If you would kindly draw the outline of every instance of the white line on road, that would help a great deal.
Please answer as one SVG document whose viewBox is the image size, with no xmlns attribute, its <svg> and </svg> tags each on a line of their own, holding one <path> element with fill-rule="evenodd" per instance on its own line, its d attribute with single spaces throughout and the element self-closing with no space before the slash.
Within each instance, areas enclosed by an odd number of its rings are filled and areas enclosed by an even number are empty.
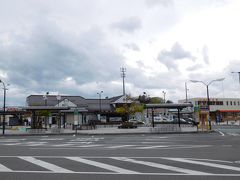
<svg viewBox="0 0 240 180">
<path fill-rule="evenodd" d="M 90 160 L 85 159 L 78 157 L 66 157 L 66 159 L 68 159 L 79 162 L 94 166 L 104 169 L 105 169 L 119 173 L 124 174 L 138 174 L 139 172 L 129 170 L 118 167 L 103 163 Z"/>
<path fill-rule="evenodd" d="M 225 169 L 229 170 L 240 171 L 240 168 L 238 167 L 231 166 L 218 164 L 214 163 L 205 162 L 199 161 L 195 161 L 182 158 L 162 158 L 165 159 L 175 161 L 188 163 L 193 164 L 202 165 L 211 167 Z"/>
<path fill-rule="evenodd" d="M 128 147 L 137 146 L 135 145 L 115 145 L 117 146 L 112 146 L 106 147 L 110 149 L 119 148 Z"/>
<path fill-rule="evenodd" d="M 50 141 L 59 141 L 57 140 L 61 141 L 59 140 L 65 140 L 62 138 L 43 138 L 39 140 L 42 141 L 47 141 L 45 140 Z"/>
<path fill-rule="evenodd" d="M 220 136 L 225 136 L 225 134 L 223 132 L 219 131 L 218 132 L 222 135 Z"/>
<path fill-rule="evenodd" d="M 73 172 L 73 171 L 66 169 L 50 163 L 37 159 L 33 157 L 27 156 L 22 156 L 22 157 L 20 156 L 19 158 L 26 161 L 42 167 L 49 170 L 54 172 L 69 173 Z"/>
<path fill-rule="evenodd" d="M 135 148 L 137 149 L 148 149 L 161 148 L 166 148 L 171 146 L 158 145 L 160 146 L 152 146 L 140 147 Z"/>
<path fill-rule="evenodd" d="M 102 146 L 104 145 L 99 145 L 95 144 L 97 145 L 84 145 L 78 146 L 74 145 L 73 147 L 86 148 L 97 147 Z"/>
<path fill-rule="evenodd" d="M 12 170 L 1 164 L 0 165 L 0 172 L 11 172 Z"/>
<path fill-rule="evenodd" d="M 209 175 L 212 173 L 207 173 L 199 171 L 192 170 L 188 169 L 181 168 L 173 166 L 166 165 L 152 162 L 137 160 L 132 159 L 123 157 L 112 157 L 112 159 L 123 161 L 139 164 L 141 164 L 147 166 L 163 169 L 171 171 L 179 172 L 188 174 L 201 175 Z"/>
</svg>

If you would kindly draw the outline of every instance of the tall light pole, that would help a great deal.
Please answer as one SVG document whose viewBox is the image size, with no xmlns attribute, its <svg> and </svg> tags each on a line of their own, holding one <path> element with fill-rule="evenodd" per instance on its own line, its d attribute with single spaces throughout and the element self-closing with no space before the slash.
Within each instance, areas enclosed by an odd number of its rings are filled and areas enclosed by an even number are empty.
<svg viewBox="0 0 240 180">
<path fill-rule="evenodd" d="M 208 114 L 209 128 L 211 131 L 211 125 L 210 110 L 210 105 L 209 90 L 209 85 L 216 81 L 222 81 L 226 78 L 219 78 L 221 79 L 216 79 L 209 82 L 208 84 L 202 81 L 194 80 L 190 80 L 191 82 L 196 83 L 201 83 L 205 85 L 207 89 L 207 102 Z"/>
<path fill-rule="evenodd" d="M 167 103 L 165 102 L 165 98 L 166 92 L 164 91 L 162 91 L 163 95 L 164 99 L 163 97 L 164 103 Z"/>
<path fill-rule="evenodd" d="M 123 95 L 125 95 L 125 82 L 126 72 L 126 68 L 120 68 L 121 74 L 122 79 L 123 77 Z"/>
<path fill-rule="evenodd" d="M 188 96 L 187 92 L 189 89 L 187 87 L 187 83 L 185 81 L 185 88 L 186 100 L 185 100 L 187 104 L 188 102 Z"/>
<path fill-rule="evenodd" d="M 61 95 L 58 94 L 56 97 L 56 98 L 58 102 L 58 106 L 59 108 L 59 103 L 61 99 Z"/>
<path fill-rule="evenodd" d="M 102 91 L 101 91 L 97 93 L 99 96 L 99 110 L 100 118 L 99 118 L 101 121 L 101 110 L 102 112 L 101 103 L 101 94 L 104 92 Z"/>
<path fill-rule="evenodd" d="M 5 122 L 6 108 L 6 91 L 7 89 L 5 84 L 1 79 L 0 82 L 1 83 L 3 84 L 4 95 L 3 110 L 3 122 L 2 133 L 4 136 L 5 132 Z"/>
<path fill-rule="evenodd" d="M 147 101 L 148 104 L 150 98 L 150 94 L 149 96 L 146 92 L 143 92 L 144 96 L 144 101 L 145 105 Z M 147 110 L 147 119 L 149 115 L 148 114 L 148 107 Z"/>
<path fill-rule="evenodd" d="M 59 128 L 61 128 L 61 114 L 62 113 L 58 112 L 59 121 L 58 124 Z M 59 103 L 61 99 L 61 95 L 58 94 L 56 97 L 56 98 L 58 102 L 58 106 L 59 108 Z"/>
<path fill-rule="evenodd" d="M 49 92 L 46 92 L 45 96 L 44 94 L 43 97 L 45 104 L 46 107 L 47 105 L 47 99 L 48 99 L 47 95 L 49 95 Z"/>
</svg>

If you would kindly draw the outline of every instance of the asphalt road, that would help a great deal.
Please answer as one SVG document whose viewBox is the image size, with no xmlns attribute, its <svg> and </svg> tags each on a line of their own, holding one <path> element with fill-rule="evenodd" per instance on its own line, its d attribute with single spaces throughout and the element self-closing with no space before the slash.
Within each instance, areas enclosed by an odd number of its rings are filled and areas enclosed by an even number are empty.
<svg viewBox="0 0 240 180">
<path fill-rule="evenodd" d="M 231 179 L 240 179 L 240 135 L 236 134 L 232 135 L 219 133 L 195 133 L 191 134 L 164 134 L 140 135 L 103 135 L 93 136 L 89 135 L 67 136 L 22 136 L 0 137 L 0 180 L 38 180 L 42 179 L 47 180 L 73 180 L 77 179 L 100 180 L 120 179 L 131 180 L 136 179 L 140 180 L 153 179 L 182 179 L 186 180 L 191 179 L 207 179 L 212 180 Z"/>
</svg>

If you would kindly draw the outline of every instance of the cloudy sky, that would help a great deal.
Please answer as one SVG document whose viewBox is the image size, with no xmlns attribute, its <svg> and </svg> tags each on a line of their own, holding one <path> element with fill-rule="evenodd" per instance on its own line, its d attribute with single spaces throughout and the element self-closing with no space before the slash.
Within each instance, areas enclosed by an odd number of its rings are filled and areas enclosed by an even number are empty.
<svg viewBox="0 0 240 180">
<path fill-rule="evenodd" d="M 22 1 L 16 0 L 0 0 L 0 79 L 9 85 L 7 93 L 7 105 L 25 105 L 25 100 L 28 95 L 35 94 L 43 94 L 48 91 L 52 94 L 79 95 L 88 98 L 98 98 L 97 92 L 103 91 L 103 97 L 109 97 L 122 94 L 122 80 L 120 74 L 120 67 L 126 67 L 126 92 L 136 97 L 146 91 L 148 95 L 163 97 L 162 91 L 166 91 L 166 98 L 175 102 L 179 99 L 185 99 L 185 81 L 188 85 L 188 97 L 206 97 L 206 87 L 200 83 L 190 83 L 190 79 L 199 80 L 208 83 L 212 80 L 225 77 L 224 82 L 214 82 L 209 88 L 211 97 L 240 97 L 240 86 L 238 82 L 238 75 L 230 72 L 235 71 L 240 71 L 240 1 L 236 0 L 26 0 Z M 0 103 L 2 104 L 3 99 L 1 94 Z"/>
</svg>

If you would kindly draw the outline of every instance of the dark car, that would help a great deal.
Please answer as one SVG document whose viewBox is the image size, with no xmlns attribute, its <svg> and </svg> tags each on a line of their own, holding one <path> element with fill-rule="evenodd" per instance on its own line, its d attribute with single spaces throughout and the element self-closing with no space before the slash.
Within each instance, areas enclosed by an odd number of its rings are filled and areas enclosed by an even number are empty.
<svg viewBox="0 0 240 180">
<path fill-rule="evenodd" d="M 131 122 L 125 122 L 121 123 L 118 127 L 119 128 L 126 128 L 124 129 L 128 128 L 126 129 L 131 128 L 137 128 L 137 125 L 135 123 Z"/>
</svg>

